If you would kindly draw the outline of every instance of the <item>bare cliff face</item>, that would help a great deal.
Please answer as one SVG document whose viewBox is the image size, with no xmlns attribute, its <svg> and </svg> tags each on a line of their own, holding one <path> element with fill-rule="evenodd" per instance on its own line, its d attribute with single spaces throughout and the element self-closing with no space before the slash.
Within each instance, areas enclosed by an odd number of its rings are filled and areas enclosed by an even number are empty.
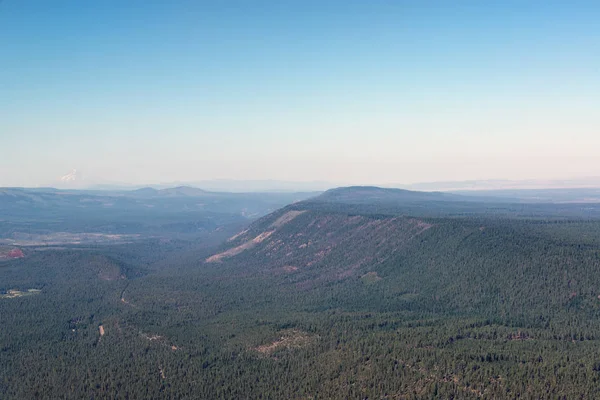
<svg viewBox="0 0 600 400">
<path fill-rule="evenodd" d="M 24 258 L 25 256 L 23 252 L 20 248 L 6 247 L 0 247 L 0 260 L 7 260 L 20 258 Z"/>
</svg>

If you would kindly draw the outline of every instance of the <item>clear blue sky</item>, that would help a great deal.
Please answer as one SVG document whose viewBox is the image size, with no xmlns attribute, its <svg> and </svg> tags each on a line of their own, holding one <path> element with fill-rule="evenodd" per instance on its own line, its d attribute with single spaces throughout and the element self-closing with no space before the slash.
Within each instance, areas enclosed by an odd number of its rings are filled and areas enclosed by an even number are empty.
<svg viewBox="0 0 600 400">
<path fill-rule="evenodd" d="M 0 185 L 43 185 L 77 167 L 90 179 L 141 183 L 221 178 L 244 179 L 323 180 L 352 183 L 387 183 L 500 178 L 513 179 L 600 176 L 600 3 L 593 1 L 386 1 L 324 0 L 270 1 L 0 0 Z"/>
</svg>

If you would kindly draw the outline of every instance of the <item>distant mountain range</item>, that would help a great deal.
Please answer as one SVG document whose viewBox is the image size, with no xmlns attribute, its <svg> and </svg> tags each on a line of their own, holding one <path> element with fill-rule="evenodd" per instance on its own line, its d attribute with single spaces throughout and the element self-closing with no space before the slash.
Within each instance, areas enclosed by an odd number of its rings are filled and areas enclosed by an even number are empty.
<svg viewBox="0 0 600 400">
<path fill-rule="evenodd" d="M 306 181 L 254 180 L 217 179 L 193 181 L 177 181 L 142 183 L 136 183 L 113 181 L 97 178 L 83 174 L 80 169 L 73 169 L 63 175 L 39 187 L 51 187 L 61 189 L 124 191 L 143 189 L 149 194 L 148 188 L 159 190 L 186 187 L 201 188 L 206 191 L 217 192 L 230 192 L 234 193 L 263 192 L 318 192 L 344 185 L 337 183 L 322 181 Z"/>
<path fill-rule="evenodd" d="M 414 190 L 430 191 L 434 190 L 439 191 L 463 191 L 470 190 L 474 191 L 493 190 L 526 189 L 560 189 L 583 188 L 600 188 L 600 177 L 588 177 L 586 178 L 564 179 L 536 180 L 537 179 L 524 180 L 476 180 L 458 181 L 436 182 L 428 182 L 409 184 L 400 184 L 384 185 L 388 187 L 397 187 Z"/>
<path fill-rule="evenodd" d="M 311 181 L 255 180 L 218 179 L 193 181 L 177 181 L 142 184 L 135 184 L 123 182 L 114 182 L 96 179 L 86 179 L 79 169 L 74 169 L 45 186 L 64 189 L 117 190 L 129 190 L 151 188 L 159 190 L 187 186 L 214 192 L 292 192 L 325 191 L 329 189 L 344 186 L 350 186 L 349 182 Z M 409 184 L 401 183 L 382 183 L 377 186 L 388 188 L 398 188 L 416 191 L 437 191 L 450 192 L 506 190 L 545 189 L 600 188 L 600 177 L 588 177 L 584 178 L 544 180 L 531 179 L 527 180 L 473 180 L 457 181 L 423 182 Z"/>
<path fill-rule="evenodd" d="M 140 212 L 144 214 L 181 213 L 185 212 L 206 214 L 217 213 L 251 218 L 263 215 L 287 204 L 315 196 L 318 192 L 290 193 L 234 193 L 210 192 L 193 187 L 181 186 L 165 189 L 145 188 L 125 191 L 111 190 L 84 190 L 45 188 L 28 189 L 20 188 L 0 188 L 0 220 L 26 216 L 32 216 L 51 211 L 53 215 L 73 219 L 79 215 L 131 215 Z"/>
</svg>

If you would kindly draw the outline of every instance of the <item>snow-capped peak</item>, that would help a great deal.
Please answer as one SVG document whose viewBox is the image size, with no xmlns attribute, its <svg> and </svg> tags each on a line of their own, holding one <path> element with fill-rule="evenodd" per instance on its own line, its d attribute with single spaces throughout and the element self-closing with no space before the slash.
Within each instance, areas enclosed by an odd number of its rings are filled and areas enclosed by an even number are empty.
<svg viewBox="0 0 600 400">
<path fill-rule="evenodd" d="M 60 180 L 62 182 L 71 182 L 75 181 L 80 180 L 76 169 L 74 169 L 67 174 L 61 177 Z"/>
</svg>

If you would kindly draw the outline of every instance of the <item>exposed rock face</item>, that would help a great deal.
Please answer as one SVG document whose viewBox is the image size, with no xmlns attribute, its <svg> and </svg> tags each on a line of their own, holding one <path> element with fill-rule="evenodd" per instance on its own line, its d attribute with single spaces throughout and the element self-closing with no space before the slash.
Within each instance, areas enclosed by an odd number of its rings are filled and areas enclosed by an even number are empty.
<svg viewBox="0 0 600 400">
<path fill-rule="evenodd" d="M 9 251 L 7 255 L 9 259 L 10 258 L 23 258 L 24 256 L 24 254 L 21 249 L 16 248 Z"/>
<path fill-rule="evenodd" d="M 18 248 L 14 248 L 4 249 L 0 248 L 0 260 L 6 260 L 13 259 L 24 258 L 25 256 L 22 250 Z"/>
</svg>

